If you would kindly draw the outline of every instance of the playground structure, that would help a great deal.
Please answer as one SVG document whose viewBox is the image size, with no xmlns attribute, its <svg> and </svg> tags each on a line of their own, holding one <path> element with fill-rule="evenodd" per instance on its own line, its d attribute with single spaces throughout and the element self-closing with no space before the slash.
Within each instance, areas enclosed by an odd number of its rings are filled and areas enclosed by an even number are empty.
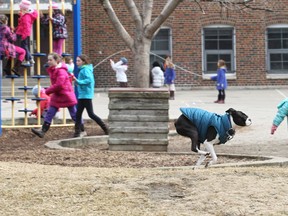
<svg viewBox="0 0 288 216">
<path fill-rule="evenodd" d="M 23 124 L 15 124 L 15 102 L 20 100 L 20 98 L 15 97 L 15 79 L 20 78 L 16 75 L 6 75 L 5 78 L 11 80 L 11 96 L 7 98 L 2 98 L 6 101 L 11 103 L 11 123 L 4 125 L 2 123 L 2 117 L 0 113 L 0 135 L 3 128 L 22 128 L 41 127 L 41 117 L 40 102 L 45 99 L 40 97 L 40 93 L 41 79 L 50 78 L 45 75 L 41 74 L 41 58 L 48 56 L 46 53 L 41 53 L 40 40 L 40 15 L 36 20 L 36 52 L 30 54 L 35 57 L 36 66 L 34 69 L 35 74 L 30 77 L 37 80 L 38 90 L 38 97 L 30 99 L 36 102 L 38 108 L 37 119 L 37 123 L 29 124 L 28 119 L 28 113 L 34 111 L 29 109 L 28 108 L 28 91 L 34 87 L 32 86 L 28 86 L 28 69 L 32 65 L 22 65 L 23 69 L 23 75 L 24 81 L 23 86 L 18 88 L 19 90 L 23 90 L 24 100 L 23 104 L 24 108 L 17 111 L 24 113 L 24 118 Z M 74 21 L 74 35 L 76 35 L 76 38 L 74 38 L 74 58 L 81 53 L 81 47 L 80 40 L 81 36 L 80 25 L 80 10 L 81 0 L 77 1 L 74 1 L 73 6 L 74 16 L 78 16 L 73 19 Z M 15 6 L 13 0 L 10 0 L 10 26 L 14 28 L 14 12 Z M 52 24 L 53 23 L 49 22 L 49 53 L 53 52 L 52 44 L 53 44 Z M 52 126 L 70 126 L 73 124 L 67 124 L 66 117 L 65 108 L 61 109 L 63 114 L 62 117 L 62 123 L 53 124 Z M 49 16 L 52 17 L 52 2 L 53 1 L 49 0 L 49 2 L 45 1 L 45 5 L 49 8 L 48 11 Z M 70 56 L 71 54 L 66 53 L 65 40 L 63 46 L 63 50 L 62 57 Z M 64 15 L 65 13 L 65 4 L 66 6 L 65 0 L 61 0 L 61 9 Z M 40 13 L 40 1 L 36 0 L 35 5 L 39 15 Z M 1 83 L 0 87 L 2 91 L 2 72 L 0 79 Z M 2 70 L 2 57 L 0 60 L 1 64 L 0 65 Z M 75 73 L 76 78 L 77 77 L 78 73 Z M 12 62 L 12 68 L 13 66 L 13 60 Z M 57 1 L 56 3 L 60 5 Z M 74 68 L 77 70 L 77 67 Z"/>
</svg>

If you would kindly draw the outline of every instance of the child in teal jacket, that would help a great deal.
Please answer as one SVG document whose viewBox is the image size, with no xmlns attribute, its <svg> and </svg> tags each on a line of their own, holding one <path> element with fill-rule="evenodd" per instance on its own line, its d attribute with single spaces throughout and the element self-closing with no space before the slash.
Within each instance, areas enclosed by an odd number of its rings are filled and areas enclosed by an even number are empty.
<svg viewBox="0 0 288 216">
<path fill-rule="evenodd" d="M 76 82 L 78 93 L 78 100 L 76 117 L 75 130 L 74 137 L 79 137 L 82 130 L 83 131 L 84 131 L 84 127 L 82 123 L 82 127 L 81 124 L 82 114 L 85 108 L 86 108 L 89 118 L 93 119 L 102 129 L 105 133 L 107 136 L 108 132 L 108 129 L 105 124 L 101 119 L 101 118 L 94 114 L 92 100 L 94 96 L 94 87 L 95 83 L 94 79 L 93 68 L 92 64 L 90 64 L 90 60 L 88 56 L 84 55 L 79 55 L 76 60 L 76 63 L 79 69 L 78 78 L 74 77 L 73 76 L 73 80 Z"/>
</svg>

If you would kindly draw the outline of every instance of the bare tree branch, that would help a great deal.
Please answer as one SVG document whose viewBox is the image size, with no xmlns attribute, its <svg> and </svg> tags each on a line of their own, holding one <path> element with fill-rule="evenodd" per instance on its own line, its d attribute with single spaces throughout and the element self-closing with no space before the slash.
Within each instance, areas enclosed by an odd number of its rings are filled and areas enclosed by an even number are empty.
<svg viewBox="0 0 288 216">
<path fill-rule="evenodd" d="M 183 0 L 171 0 L 167 2 L 167 3 L 159 15 L 147 28 L 145 32 L 146 37 L 148 38 L 152 38 L 154 33 L 156 32 L 156 31 L 165 21 L 172 13 Z"/>
<path fill-rule="evenodd" d="M 152 12 L 153 6 L 153 0 L 145 0 L 143 4 L 143 25 L 144 27 L 151 23 Z"/>
<path fill-rule="evenodd" d="M 126 6 L 130 13 L 130 15 L 131 15 L 137 29 L 140 30 L 142 29 L 142 19 L 138 10 L 138 9 L 133 0 L 124 0 Z"/>
<path fill-rule="evenodd" d="M 206 3 L 206 2 L 213 3 L 217 3 L 221 9 L 230 10 L 234 11 L 236 10 L 241 11 L 250 10 L 257 11 L 255 10 L 263 11 L 272 12 L 274 11 L 267 7 L 266 7 L 265 3 L 269 2 L 269 0 L 263 0 L 263 2 L 261 3 L 257 3 L 257 6 L 254 6 L 251 4 L 256 3 L 256 0 L 187 0 L 191 2 L 196 2 L 197 4 L 200 8 L 203 14 L 205 12 L 203 8 L 200 4 L 201 2 Z"/>
<path fill-rule="evenodd" d="M 131 50 L 133 47 L 134 41 L 133 39 L 126 30 L 121 23 L 116 14 L 114 10 L 113 9 L 112 5 L 111 5 L 109 0 L 100 0 L 99 2 L 101 3 L 105 11 L 109 17 L 114 27 L 117 31 L 123 40 Z"/>
</svg>

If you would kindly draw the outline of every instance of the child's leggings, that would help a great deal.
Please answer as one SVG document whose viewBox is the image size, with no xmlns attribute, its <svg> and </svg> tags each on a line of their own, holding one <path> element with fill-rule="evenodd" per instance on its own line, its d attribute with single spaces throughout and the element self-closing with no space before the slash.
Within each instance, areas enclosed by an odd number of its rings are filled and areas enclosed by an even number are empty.
<svg viewBox="0 0 288 216">
<path fill-rule="evenodd" d="M 62 50 L 63 44 L 65 39 L 53 39 L 53 51 L 57 53 L 57 54 L 61 56 L 62 54 Z"/>
<path fill-rule="evenodd" d="M 15 51 L 18 55 L 18 59 L 22 62 L 24 60 L 26 53 L 26 52 L 23 48 L 16 46 L 15 47 Z"/>
<path fill-rule="evenodd" d="M 51 105 L 48 109 L 48 110 L 44 118 L 44 121 L 50 124 L 51 124 L 52 120 L 55 116 L 59 109 L 59 108 L 52 106 Z M 72 105 L 74 106 L 67 107 L 69 111 L 71 117 L 74 122 L 76 122 L 76 115 L 77 109 L 76 105 Z M 81 117 L 81 122 L 83 125 L 83 120 Z"/>
<path fill-rule="evenodd" d="M 26 54 L 25 52 L 25 59 L 26 61 L 30 61 L 32 59 L 29 49 L 29 37 L 28 37 L 25 39 L 23 41 L 21 35 L 17 35 L 18 40 L 21 40 L 20 45 L 21 48 L 25 50 Z"/>
<path fill-rule="evenodd" d="M 45 116 L 44 121 L 49 123 L 51 124 L 53 118 L 56 114 L 59 108 L 52 106 L 51 105 L 48 109 L 48 110 Z M 71 117 L 74 122 L 76 121 L 76 113 L 77 109 L 75 104 L 74 106 L 67 107 L 69 111 Z"/>
<path fill-rule="evenodd" d="M 224 102 L 225 98 L 225 91 L 223 88 L 222 90 L 218 90 L 218 101 L 223 100 Z"/>
</svg>

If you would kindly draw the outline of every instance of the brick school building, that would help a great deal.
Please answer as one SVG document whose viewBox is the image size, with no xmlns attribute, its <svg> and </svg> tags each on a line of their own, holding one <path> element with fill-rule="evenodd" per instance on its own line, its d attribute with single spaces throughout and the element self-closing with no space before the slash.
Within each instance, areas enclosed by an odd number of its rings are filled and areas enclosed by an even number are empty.
<svg viewBox="0 0 288 216">
<path fill-rule="evenodd" d="M 262 10 L 230 11 L 221 9 L 217 3 L 200 3 L 205 11 L 205 15 L 195 2 L 183 1 L 162 26 L 152 43 L 150 59 L 152 65 L 153 61 L 158 60 L 162 61 L 158 56 L 163 57 L 168 54 L 172 56 L 173 61 L 176 66 L 176 87 L 214 87 L 214 82 L 210 80 L 210 76 L 216 73 L 218 58 L 226 61 L 228 70 L 227 77 L 229 86 L 259 86 L 288 85 L 288 0 L 277 0 L 266 6 L 273 10 L 272 12 Z M 95 68 L 96 88 L 108 88 L 118 86 L 115 77 L 115 73 L 110 66 L 109 60 L 103 61 L 109 56 L 116 61 L 125 56 L 128 60 L 129 68 L 127 72 L 129 86 L 133 87 L 134 74 L 141 65 L 133 65 L 133 57 L 130 51 L 127 51 L 127 47 L 115 30 L 104 10 L 97 1 L 82 0 L 81 10 L 82 20 L 82 52 L 89 55 Z M 117 15 L 129 33 L 134 35 L 134 26 L 131 16 L 122 0 L 112 0 L 112 4 Z M 67 11 L 66 15 L 69 32 L 69 38 L 66 42 L 67 52 L 73 52 L 73 11 Z M 153 13 L 154 18 L 160 13 L 166 0 L 154 0 Z M 135 0 L 136 4 L 141 0 Z"/>
</svg>

